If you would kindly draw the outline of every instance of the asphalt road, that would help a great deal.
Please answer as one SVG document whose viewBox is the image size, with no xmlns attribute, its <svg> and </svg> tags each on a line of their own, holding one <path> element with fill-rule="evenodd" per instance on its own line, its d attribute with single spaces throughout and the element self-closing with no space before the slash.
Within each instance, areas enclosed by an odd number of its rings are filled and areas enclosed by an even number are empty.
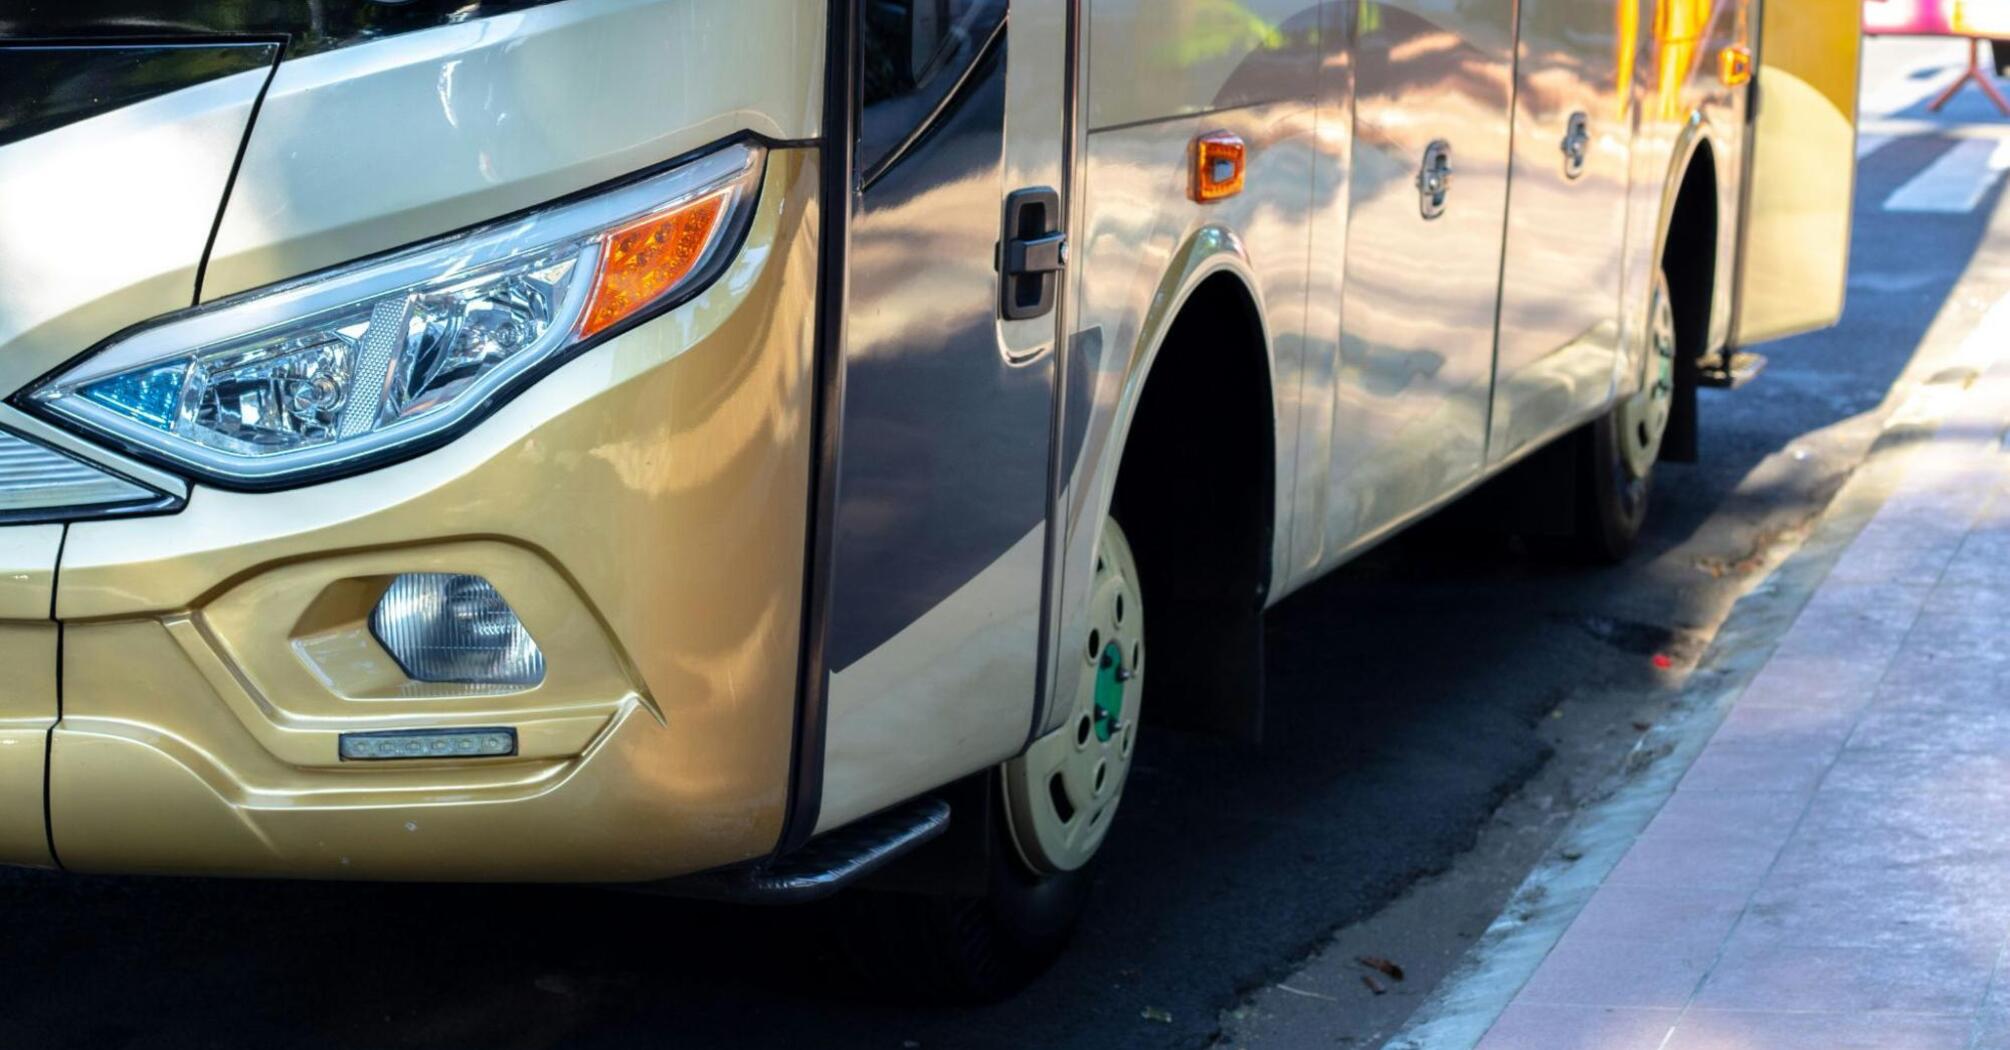
<svg viewBox="0 0 2010 1050">
<path fill-rule="evenodd" d="M 0 1045 L 11 1047 L 846 1047 L 1198 1047 L 1214 1040 L 1222 1010 L 1288 970 L 1334 931 L 1373 916 L 1423 875 L 1453 867 L 1499 804 L 1554 761 L 1615 762 L 1672 691 L 1730 603 L 1825 504 L 1877 431 L 1877 410 L 1964 272 L 2000 190 L 1970 214 L 1888 215 L 1880 202 L 1953 143 L 1929 133 L 1886 145 L 1864 163 L 1850 313 L 1841 329 L 1768 347 L 1774 366 L 1752 387 L 1705 397 L 1705 463 L 1664 469 L 1643 551 L 1621 568 L 1591 569 L 1531 556 L 1511 544 L 1429 534 L 1400 541 L 1290 600 L 1273 616 L 1270 739 L 1260 749 L 1164 733 L 1145 739 L 1079 944 L 1048 977 L 1011 1003 L 975 1011 L 918 1010 L 860 993 L 815 912 L 729 908 L 578 889 L 321 885 L 0 874 Z"/>
</svg>

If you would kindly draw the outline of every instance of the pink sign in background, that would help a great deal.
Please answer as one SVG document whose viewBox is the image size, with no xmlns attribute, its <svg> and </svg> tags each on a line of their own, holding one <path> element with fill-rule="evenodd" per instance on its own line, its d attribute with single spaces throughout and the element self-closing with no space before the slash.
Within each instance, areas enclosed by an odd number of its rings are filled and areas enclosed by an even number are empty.
<svg viewBox="0 0 2010 1050">
<path fill-rule="evenodd" d="M 1947 35 L 1977 37 L 2010 37 L 2010 0 L 1866 0 L 1864 7 L 1864 29 L 1866 33 L 1882 35 Z"/>
</svg>

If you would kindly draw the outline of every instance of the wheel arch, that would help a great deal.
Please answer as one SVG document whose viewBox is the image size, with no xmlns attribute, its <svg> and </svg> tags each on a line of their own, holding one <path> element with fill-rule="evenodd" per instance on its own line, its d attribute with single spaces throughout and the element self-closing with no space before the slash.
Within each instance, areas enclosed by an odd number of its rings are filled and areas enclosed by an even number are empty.
<svg viewBox="0 0 2010 1050">
<path fill-rule="evenodd" d="M 1230 230 L 1209 225 L 1191 235 L 1156 290 L 1124 381 L 1112 426 L 1101 507 L 1124 522 L 1138 556 L 1152 639 L 1153 689 L 1146 717 L 1151 723 L 1251 739 L 1261 732 L 1263 667 L 1262 616 L 1273 582 L 1285 479 L 1281 476 L 1274 347 L 1261 292 L 1244 245 Z"/>
<path fill-rule="evenodd" d="M 1701 358 L 1713 348 L 1716 318 L 1725 304 L 1720 259 L 1726 210 L 1723 195 L 1724 180 L 1716 143 L 1701 119 L 1690 121 L 1679 144 L 1664 188 L 1654 259 L 1666 274 L 1676 313 L 1679 352 L 1676 367 L 1676 390 L 1660 458 L 1673 462 L 1694 462 L 1700 457 L 1698 402 Z"/>
</svg>

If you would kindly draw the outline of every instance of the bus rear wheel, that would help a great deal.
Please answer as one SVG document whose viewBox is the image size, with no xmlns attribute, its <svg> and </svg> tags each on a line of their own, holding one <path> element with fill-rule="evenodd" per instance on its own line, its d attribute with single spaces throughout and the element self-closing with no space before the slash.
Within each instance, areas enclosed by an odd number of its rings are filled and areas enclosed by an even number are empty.
<svg viewBox="0 0 2010 1050">
<path fill-rule="evenodd" d="M 1590 559 L 1616 563 L 1631 554 L 1646 519 L 1655 470 L 1674 404 L 1676 357 L 1679 347 L 1673 297 L 1664 272 L 1657 271 L 1648 314 L 1646 374 L 1638 391 L 1617 404 L 1609 413 L 1588 425 L 1578 436 L 1581 485 L 1575 547 Z"/>
</svg>

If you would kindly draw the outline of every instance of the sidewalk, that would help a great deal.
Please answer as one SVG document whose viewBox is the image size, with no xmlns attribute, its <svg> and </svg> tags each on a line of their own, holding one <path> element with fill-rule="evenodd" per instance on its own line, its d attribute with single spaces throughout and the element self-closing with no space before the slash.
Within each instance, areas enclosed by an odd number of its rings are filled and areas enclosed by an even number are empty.
<svg viewBox="0 0 2010 1050">
<path fill-rule="evenodd" d="M 2002 437 L 2010 416 L 2010 371 L 1999 365 L 1964 388 L 1959 382 L 1937 388 L 1947 411 L 1938 429 L 1884 459 L 1891 495 L 1849 545 L 1677 785 L 1480 1042 L 1481 1050 L 1957 1050 L 2010 1047 L 2010 715 L 2010 458 Z"/>
</svg>

